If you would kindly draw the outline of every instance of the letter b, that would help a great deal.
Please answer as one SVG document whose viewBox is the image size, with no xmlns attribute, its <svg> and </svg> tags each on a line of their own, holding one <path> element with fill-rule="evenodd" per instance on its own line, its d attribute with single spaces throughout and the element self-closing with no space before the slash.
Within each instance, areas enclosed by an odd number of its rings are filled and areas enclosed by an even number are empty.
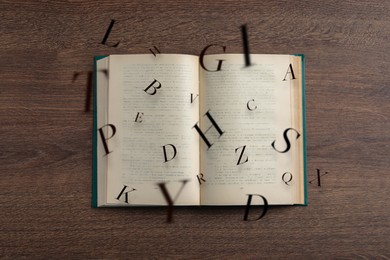
<svg viewBox="0 0 390 260">
<path fill-rule="evenodd" d="M 157 89 L 160 89 L 162 85 L 161 84 L 160 82 L 155 79 L 154 80 L 144 91 L 148 94 L 151 95 L 155 95 L 157 91 Z M 151 88 L 153 88 L 152 92 L 148 92 L 148 90 Z M 158 85 L 159 86 L 153 86 L 157 81 Z"/>
</svg>

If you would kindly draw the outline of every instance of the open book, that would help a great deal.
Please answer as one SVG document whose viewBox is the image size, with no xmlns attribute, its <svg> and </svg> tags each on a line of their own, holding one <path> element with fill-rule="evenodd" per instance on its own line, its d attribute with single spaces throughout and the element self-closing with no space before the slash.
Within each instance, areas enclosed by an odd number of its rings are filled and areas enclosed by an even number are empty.
<svg viewBox="0 0 390 260">
<path fill-rule="evenodd" d="M 175 205 L 246 205 L 249 193 L 264 196 L 270 205 L 280 205 L 307 204 L 307 195 L 305 162 L 304 55 L 266 55 L 250 54 L 251 66 L 245 66 L 243 54 L 228 54 L 206 55 L 201 58 L 197 56 L 173 54 L 141 55 L 113 55 L 95 58 L 93 197 L 93 206 L 168 205 L 164 192 L 168 192 Z"/>
</svg>

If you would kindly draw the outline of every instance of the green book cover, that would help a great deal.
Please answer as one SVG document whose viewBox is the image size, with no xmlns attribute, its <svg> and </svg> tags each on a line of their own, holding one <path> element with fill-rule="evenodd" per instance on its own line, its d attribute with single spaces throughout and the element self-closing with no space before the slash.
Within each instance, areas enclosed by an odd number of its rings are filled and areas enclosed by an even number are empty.
<svg viewBox="0 0 390 260">
<path fill-rule="evenodd" d="M 92 138 L 93 136 L 92 145 L 93 145 L 92 150 L 93 151 L 92 162 L 92 207 L 97 207 L 97 184 L 98 186 L 97 179 L 97 147 L 98 137 L 97 133 L 98 129 L 97 124 L 97 61 L 106 57 L 108 56 L 95 56 L 94 58 L 94 62 L 93 93 L 93 133 Z"/>
<path fill-rule="evenodd" d="M 297 56 L 301 57 L 302 63 L 301 61 L 302 67 L 302 116 L 302 120 L 303 128 L 302 126 L 303 131 L 302 135 L 303 141 L 303 145 L 304 175 L 304 186 L 303 184 L 304 190 L 304 204 L 300 204 L 298 205 L 307 206 L 308 204 L 308 179 L 307 164 L 307 160 L 306 139 L 306 103 L 305 76 L 305 58 L 304 54 L 294 54 L 294 56 Z"/>
<path fill-rule="evenodd" d="M 98 61 L 108 56 L 94 56 L 94 75 L 93 80 L 94 84 L 93 91 L 94 100 L 93 119 L 93 147 L 92 182 L 92 207 L 98 207 L 98 169 L 97 146 L 98 142 L 97 107 L 97 61 Z M 293 55 L 301 57 L 301 61 L 302 69 L 301 67 L 302 85 L 302 127 L 303 149 L 303 169 L 304 173 L 303 180 L 304 204 L 294 204 L 297 205 L 308 206 L 308 182 L 307 162 L 306 139 L 306 115 L 305 80 L 305 58 L 303 54 L 295 54 Z"/>
</svg>

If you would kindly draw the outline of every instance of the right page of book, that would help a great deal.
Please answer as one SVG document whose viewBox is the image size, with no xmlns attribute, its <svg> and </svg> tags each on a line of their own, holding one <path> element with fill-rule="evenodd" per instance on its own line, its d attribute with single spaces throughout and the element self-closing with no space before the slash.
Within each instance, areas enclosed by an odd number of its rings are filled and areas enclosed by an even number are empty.
<svg viewBox="0 0 390 260">
<path fill-rule="evenodd" d="M 245 66 L 244 54 L 204 55 L 203 65 L 206 69 L 200 67 L 200 122 L 198 131 L 200 136 L 201 170 L 203 177 L 201 184 L 201 205 L 246 205 L 248 198 L 248 194 L 253 194 L 252 204 L 264 202 L 259 195 L 263 196 L 270 205 L 304 204 L 304 157 L 302 105 L 303 92 L 302 87 L 302 70 L 301 57 L 290 55 L 250 55 L 250 66 Z M 223 60 L 219 70 L 217 72 L 219 60 Z"/>
</svg>

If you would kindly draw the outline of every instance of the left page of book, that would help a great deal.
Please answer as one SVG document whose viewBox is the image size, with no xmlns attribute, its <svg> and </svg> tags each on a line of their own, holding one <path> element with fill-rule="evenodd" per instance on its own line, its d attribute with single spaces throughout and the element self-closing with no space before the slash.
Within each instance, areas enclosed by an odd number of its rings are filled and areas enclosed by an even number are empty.
<svg viewBox="0 0 390 260">
<path fill-rule="evenodd" d="M 94 89 L 94 124 L 93 147 L 93 191 L 92 198 L 93 196 L 92 206 L 95 207 L 103 206 L 106 202 L 106 190 L 105 177 L 107 173 L 107 161 L 105 156 L 103 143 L 98 141 L 98 132 L 97 128 L 106 124 L 107 124 L 108 110 L 108 79 L 105 75 L 104 71 L 108 70 L 108 57 L 95 57 L 94 67 L 95 65 L 94 82 L 95 82 Z M 107 130 L 103 132 L 107 135 Z"/>
<path fill-rule="evenodd" d="M 107 133 L 109 153 L 107 157 L 106 200 L 108 206 L 154 205 L 168 205 L 159 183 L 164 183 L 166 189 L 169 193 L 175 205 L 199 205 L 200 197 L 199 185 L 196 176 L 199 169 L 199 137 L 191 128 L 199 119 L 199 108 L 197 104 L 191 102 L 191 93 L 195 94 L 199 92 L 199 80 L 198 57 L 190 55 L 162 54 L 156 56 L 148 55 L 110 55 L 109 60 L 109 72 L 108 123 L 114 125 L 116 129 L 116 134 L 109 138 L 113 133 L 112 129 Z"/>
</svg>

